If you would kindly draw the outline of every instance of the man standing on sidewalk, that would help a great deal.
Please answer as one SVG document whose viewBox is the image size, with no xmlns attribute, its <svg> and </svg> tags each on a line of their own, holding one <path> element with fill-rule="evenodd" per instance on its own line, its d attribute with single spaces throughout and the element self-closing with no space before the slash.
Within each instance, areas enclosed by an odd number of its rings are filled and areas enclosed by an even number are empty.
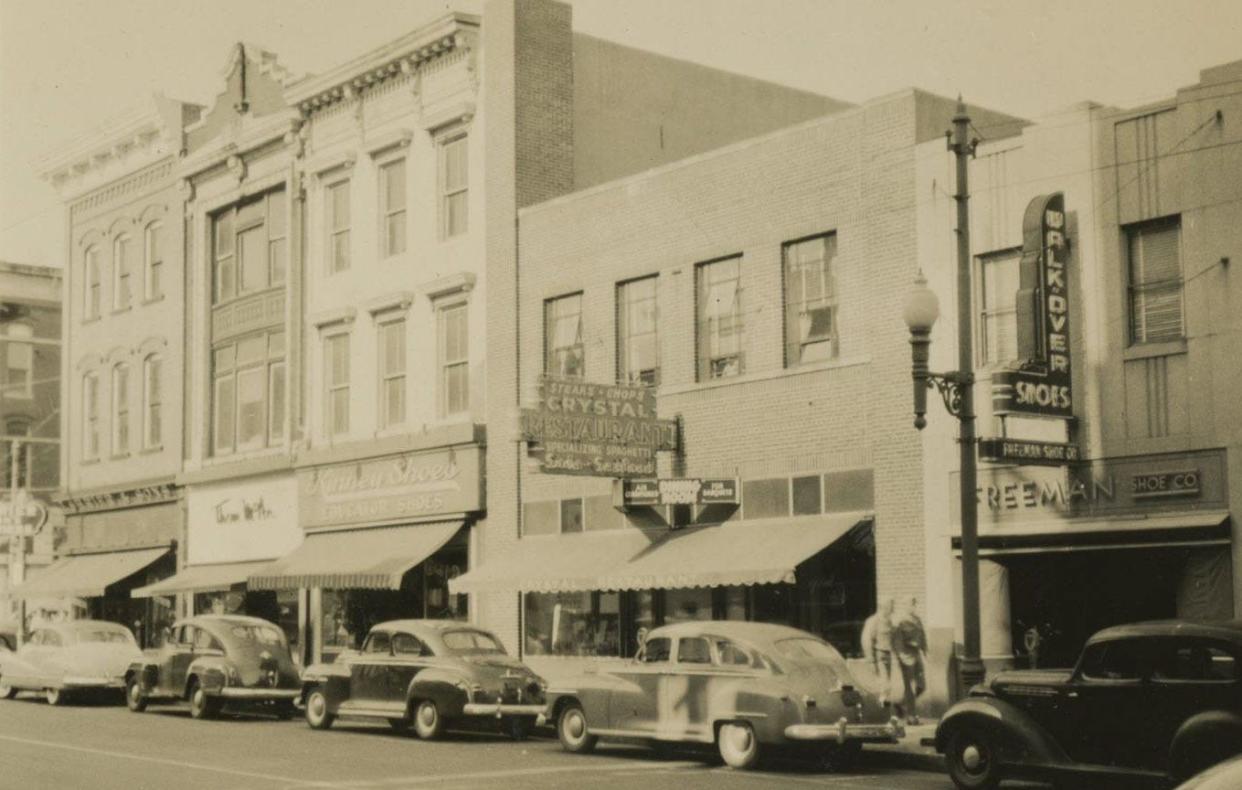
<svg viewBox="0 0 1242 790">
<path fill-rule="evenodd" d="M 882 700 L 887 700 L 891 684 L 894 598 L 889 597 L 882 601 L 878 610 L 865 620 L 861 634 L 862 647 L 864 658 L 870 662 L 875 676 L 884 683 L 880 695 Z"/>
<path fill-rule="evenodd" d="M 927 640 L 922 621 L 917 612 L 917 598 L 912 597 L 907 605 L 903 606 L 892 627 L 892 649 L 897 658 L 901 673 L 903 688 L 902 712 L 908 725 L 916 725 L 920 723 L 917 713 L 917 699 L 924 691 L 926 687 L 925 667 L 927 646 Z"/>
</svg>

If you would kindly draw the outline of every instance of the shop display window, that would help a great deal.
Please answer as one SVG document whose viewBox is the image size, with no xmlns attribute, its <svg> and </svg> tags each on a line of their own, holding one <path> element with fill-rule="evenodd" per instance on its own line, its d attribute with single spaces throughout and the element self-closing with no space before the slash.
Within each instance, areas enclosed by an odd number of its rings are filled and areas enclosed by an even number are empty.
<svg viewBox="0 0 1242 790">
<path fill-rule="evenodd" d="M 619 592 L 570 592 L 549 594 L 529 594 L 525 596 L 526 653 L 532 655 L 591 656 L 621 656 L 621 596 Z"/>
</svg>

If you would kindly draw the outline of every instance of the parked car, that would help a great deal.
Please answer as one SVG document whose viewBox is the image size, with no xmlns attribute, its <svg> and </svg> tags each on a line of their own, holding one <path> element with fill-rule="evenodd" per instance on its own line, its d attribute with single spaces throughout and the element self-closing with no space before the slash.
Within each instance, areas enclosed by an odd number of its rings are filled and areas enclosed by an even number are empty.
<svg viewBox="0 0 1242 790">
<path fill-rule="evenodd" d="M 866 742 L 893 742 L 904 736 L 904 727 L 872 693 L 857 687 L 842 657 L 833 646 L 806 632 L 779 625 L 733 621 L 684 623 L 657 628 L 649 633 L 636 658 L 620 666 L 553 685 L 548 691 L 547 718 L 555 724 L 564 749 L 581 754 L 592 750 L 600 737 L 642 738 L 658 745 L 678 742 L 716 744 L 722 759 L 732 768 L 750 768 L 756 764 L 763 749 L 770 746 L 814 745 L 835 765 L 847 764 Z"/>
<path fill-rule="evenodd" d="M 1072 670 L 1028 670 L 1001 673 L 949 709 L 939 724 L 935 738 L 936 749 L 946 755 L 950 777 L 960 789 L 994 788 L 1003 777 L 1030 778 L 1055 781 L 1097 777 L 1122 778 L 1128 786 L 1168 786 L 1242 751 L 1242 621 L 1216 624 L 1164 621 L 1107 628 L 1091 637 Z"/>
<path fill-rule="evenodd" d="M 42 691 L 51 705 L 62 704 L 72 695 L 92 690 L 122 689 L 125 671 L 131 662 L 143 656 L 132 634 L 122 625 L 98 620 L 80 620 L 42 626 L 34 630 L 30 638 L 17 651 L 0 653 L 0 698 L 12 698 L 21 690 Z"/>
<path fill-rule="evenodd" d="M 301 687 L 299 675 L 283 632 L 274 624 L 258 618 L 233 615 L 201 615 L 179 621 L 165 632 L 164 645 L 139 661 L 132 663 L 125 674 L 126 700 L 131 711 L 142 712 L 149 704 L 188 701 L 193 718 L 207 718 L 217 715 L 225 705 L 268 711 L 282 718 L 292 717 Z"/>
<path fill-rule="evenodd" d="M 361 650 L 342 653 L 332 662 L 312 665 L 304 672 L 302 696 L 307 723 L 314 729 L 327 729 L 338 716 L 385 720 L 396 730 L 412 727 L 419 737 L 432 740 L 441 736 L 449 724 L 493 720 L 515 737 L 523 737 L 544 711 L 544 681 L 518 660 L 507 655 L 499 640 L 488 631 L 458 622 L 442 620 L 400 620 L 378 624 L 369 631 Z"/>
<path fill-rule="evenodd" d="M 1215 766 L 1193 777 L 1177 787 L 1177 790 L 1236 790 L 1242 786 L 1242 757 L 1237 757 Z"/>
</svg>

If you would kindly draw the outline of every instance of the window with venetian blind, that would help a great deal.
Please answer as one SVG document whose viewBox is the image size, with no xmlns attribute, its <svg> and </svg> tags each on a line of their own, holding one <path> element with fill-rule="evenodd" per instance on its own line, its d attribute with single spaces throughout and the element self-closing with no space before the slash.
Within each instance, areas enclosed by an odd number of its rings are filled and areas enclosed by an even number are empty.
<svg viewBox="0 0 1242 790">
<path fill-rule="evenodd" d="M 982 366 L 999 365 L 1018 359 L 1016 299 L 1019 283 L 1020 250 L 1010 250 L 980 257 L 978 261 L 979 280 L 978 335 L 979 361 Z"/>
<path fill-rule="evenodd" d="M 834 358 L 837 354 L 839 343 L 837 328 L 837 294 L 832 266 L 836 251 L 836 234 L 826 234 L 783 245 L 786 321 L 786 363 L 790 366 Z"/>
<path fill-rule="evenodd" d="M 1180 218 L 1175 217 L 1128 227 L 1125 231 L 1127 243 L 1130 340 L 1133 344 L 1154 343 L 1178 340 L 1184 337 L 1183 310 L 1183 277 L 1180 256 Z"/>
</svg>

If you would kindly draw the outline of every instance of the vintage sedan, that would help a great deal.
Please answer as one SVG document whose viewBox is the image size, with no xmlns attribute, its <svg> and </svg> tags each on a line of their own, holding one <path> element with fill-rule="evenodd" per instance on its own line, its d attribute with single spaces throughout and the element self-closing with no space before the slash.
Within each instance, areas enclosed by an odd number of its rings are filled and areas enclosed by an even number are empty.
<svg viewBox="0 0 1242 790">
<path fill-rule="evenodd" d="M 1196 775 L 1177 787 L 1177 790 L 1236 790 L 1242 786 L 1242 757 L 1236 757 Z"/>
<path fill-rule="evenodd" d="M 291 718 L 301 688 L 299 675 L 283 632 L 274 624 L 258 618 L 233 615 L 200 615 L 180 621 L 166 631 L 163 647 L 129 667 L 125 674 L 126 700 L 131 711 L 141 712 L 151 703 L 189 701 L 191 715 L 197 719 L 213 717 L 226 706 L 269 712 L 283 718 Z"/>
<path fill-rule="evenodd" d="M 874 695 L 857 687 L 844 660 L 833 646 L 808 633 L 789 627 L 762 623 L 713 621 L 671 625 L 651 630 L 635 659 L 621 666 L 552 685 L 548 691 L 547 719 L 555 723 L 562 746 L 570 752 L 589 753 L 600 737 L 641 738 L 659 746 L 673 742 L 715 744 L 726 765 L 736 768 L 753 768 L 765 747 L 811 746 L 835 768 L 848 764 L 866 742 L 892 743 L 904 736 L 904 727 Z"/>
<path fill-rule="evenodd" d="M 963 790 L 994 788 L 1003 777 L 1031 778 L 1049 781 L 1123 781 L 1127 787 L 1166 787 L 1242 751 L 1242 621 L 1215 624 L 1165 621 L 1113 627 L 1099 632 L 1087 642 L 1074 669 L 1002 672 L 950 708 L 939 724 L 935 739 L 937 749 L 945 754 L 950 777 Z"/>
<path fill-rule="evenodd" d="M 21 690 L 43 691 L 49 704 L 60 705 L 73 695 L 90 691 L 121 690 L 126 668 L 135 660 L 141 659 L 142 654 L 131 632 L 120 624 L 95 620 L 81 620 L 45 625 L 34 630 L 30 638 L 15 652 L 0 654 L 0 698 L 12 698 Z"/>
<path fill-rule="evenodd" d="M 327 729 L 338 716 L 386 721 L 397 730 L 412 728 L 421 739 L 438 739 L 449 725 L 470 722 L 493 722 L 516 738 L 523 737 L 544 711 L 544 682 L 520 661 L 507 655 L 498 638 L 485 630 L 458 622 L 442 620 L 402 620 L 380 623 L 371 629 L 360 651 L 343 652 L 333 662 L 313 665 L 304 672 L 302 695 L 307 723 L 314 729 Z"/>
</svg>

